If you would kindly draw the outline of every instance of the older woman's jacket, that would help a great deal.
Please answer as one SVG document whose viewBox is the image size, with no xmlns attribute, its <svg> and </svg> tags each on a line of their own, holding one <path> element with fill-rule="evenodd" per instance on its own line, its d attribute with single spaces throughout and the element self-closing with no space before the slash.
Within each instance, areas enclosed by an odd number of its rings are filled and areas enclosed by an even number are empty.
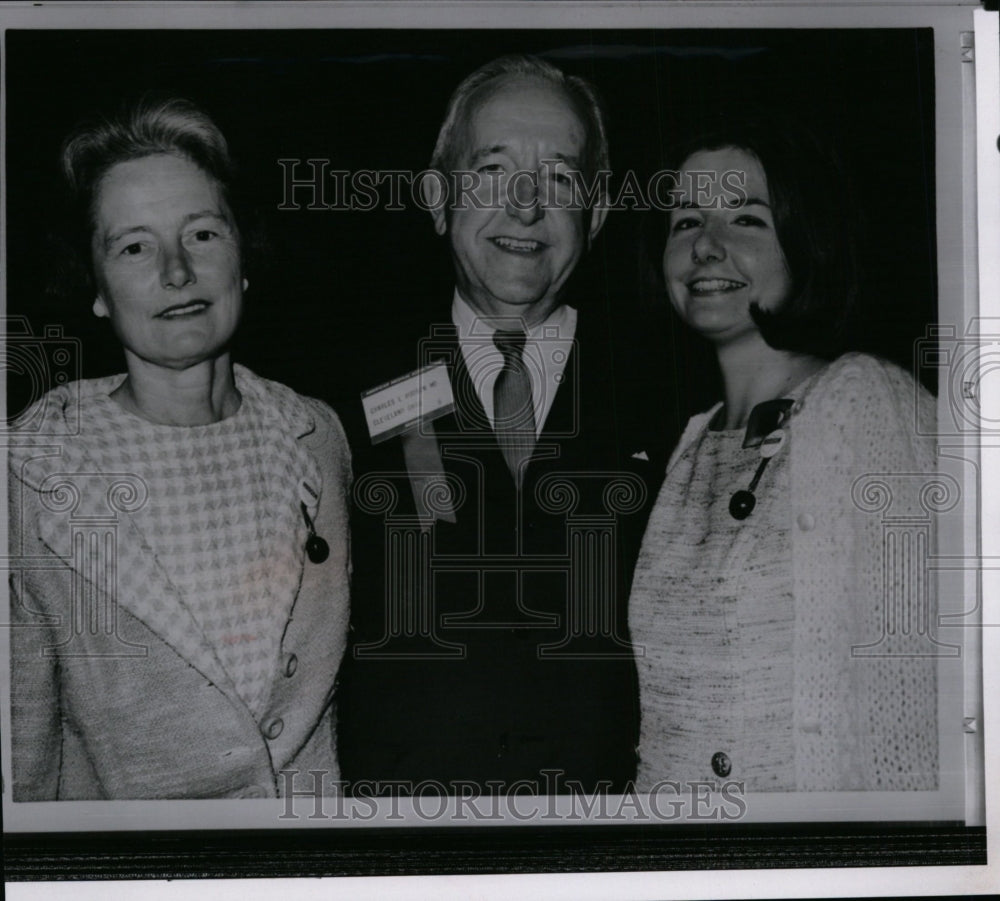
<svg viewBox="0 0 1000 901">
<path fill-rule="evenodd" d="M 312 505 L 316 532 L 328 542 L 331 554 L 322 564 L 304 560 L 300 586 L 283 627 L 266 711 L 256 720 L 236 691 L 213 648 L 183 605 L 170 607 L 158 587 L 168 584 L 156 555 L 131 518 L 138 488 L 125 473 L 103 473 L 88 454 L 86 429 L 80 429 L 80 398 L 89 391 L 109 391 L 110 379 L 75 382 L 49 393 L 24 416 L 10 456 L 9 497 L 12 568 L 11 691 L 14 800 L 240 797 L 269 797 L 312 788 L 322 778 L 327 794 L 338 777 L 333 730 L 333 689 L 347 629 L 349 560 L 346 502 L 350 457 L 338 419 L 327 406 L 236 367 L 244 389 L 256 391 L 288 425 L 307 454 L 320 497 Z M 130 593 L 115 590 L 126 567 L 133 582 L 154 590 Z"/>
</svg>

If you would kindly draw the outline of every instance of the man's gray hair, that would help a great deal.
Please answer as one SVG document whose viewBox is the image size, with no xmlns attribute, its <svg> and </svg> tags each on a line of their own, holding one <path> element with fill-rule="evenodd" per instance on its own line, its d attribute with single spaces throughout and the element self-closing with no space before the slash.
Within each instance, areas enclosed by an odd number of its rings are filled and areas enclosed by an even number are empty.
<svg viewBox="0 0 1000 901">
<path fill-rule="evenodd" d="M 602 106 L 595 89 L 588 81 L 578 76 L 569 76 L 557 67 L 535 56 L 523 55 L 507 55 L 489 62 L 465 78 L 451 96 L 430 164 L 432 168 L 447 173 L 459 168 L 459 133 L 462 124 L 468 121 L 472 101 L 481 88 L 491 83 L 514 78 L 537 79 L 562 90 L 573 105 L 585 127 L 586 137 L 582 171 L 588 178 L 609 168 L 608 143 Z"/>
</svg>

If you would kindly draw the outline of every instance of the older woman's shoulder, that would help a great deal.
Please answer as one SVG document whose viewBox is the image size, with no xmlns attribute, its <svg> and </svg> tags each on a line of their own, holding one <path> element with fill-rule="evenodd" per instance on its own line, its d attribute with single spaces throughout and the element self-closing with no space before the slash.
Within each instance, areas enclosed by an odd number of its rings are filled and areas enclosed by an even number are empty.
<svg viewBox="0 0 1000 901">
<path fill-rule="evenodd" d="M 56 435 L 69 436 L 79 434 L 86 421 L 86 407 L 98 398 L 106 398 L 124 379 L 124 373 L 106 377 L 76 380 L 59 385 L 43 394 L 14 416 L 9 425 L 10 433 L 23 437 Z"/>
<path fill-rule="evenodd" d="M 85 458 L 93 441 L 100 436 L 100 428 L 94 425 L 95 405 L 106 401 L 113 390 L 121 384 L 125 374 L 71 381 L 50 390 L 28 405 L 10 421 L 7 432 L 9 477 L 37 489 L 46 476 L 79 464 Z"/>
<path fill-rule="evenodd" d="M 289 429 L 323 454 L 331 454 L 346 465 L 349 460 L 348 444 L 344 430 L 337 415 L 328 404 L 318 399 L 300 394 L 287 385 L 257 375 L 245 367 L 237 365 L 235 369 L 237 384 L 240 390 L 252 393 L 259 402 L 284 419 Z"/>
<path fill-rule="evenodd" d="M 70 381 L 53 388 L 28 405 L 11 419 L 7 430 L 14 445 L 37 444 L 46 439 L 59 439 L 60 445 L 75 439 L 83 440 L 87 433 L 94 404 L 104 402 L 124 379 L 124 373 L 111 376 Z"/>
</svg>

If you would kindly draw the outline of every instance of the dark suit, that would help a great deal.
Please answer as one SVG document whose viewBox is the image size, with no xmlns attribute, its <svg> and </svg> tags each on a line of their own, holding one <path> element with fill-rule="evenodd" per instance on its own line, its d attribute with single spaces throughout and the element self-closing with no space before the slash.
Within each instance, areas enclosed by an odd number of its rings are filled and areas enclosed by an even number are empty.
<svg viewBox="0 0 1000 901">
<path fill-rule="evenodd" d="M 355 498 L 353 538 L 352 631 L 338 691 L 339 759 L 346 780 L 439 781 L 452 790 L 455 781 L 501 782 L 505 791 L 520 779 L 547 793 L 543 770 L 559 771 L 559 780 L 576 780 L 586 789 L 622 787 L 634 775 L 638 717 L 635 668 L 627 631 L 627 589 L 649 507 L 658 488 L 667 441 L 645 434 L 660 418 L 640 405 L 657 391 L 640 375 L 627 379 L 627 361 L 611 352 L 607 325 L 581 311 L 574 346 L 519 494 L 468 375 L 453 328 L 428 331 L 423 355 L 399 360 L 390 378 L 439 357 L 449 364 L 457 409 L 433 424 L 447 477 L 458 490 L 455 524 L 439 520 L 426 532 L 413 522 L 414 507 L 399 437 L 372 447 L 357 403 L 343 412 L 354 448 Z"/>
</svg>

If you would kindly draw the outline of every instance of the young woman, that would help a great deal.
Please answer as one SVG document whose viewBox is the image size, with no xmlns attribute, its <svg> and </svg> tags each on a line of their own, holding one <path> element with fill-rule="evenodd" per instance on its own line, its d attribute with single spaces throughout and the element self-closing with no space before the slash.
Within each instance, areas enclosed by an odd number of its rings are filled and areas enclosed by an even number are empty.
<svg viewBox="0 0 1000 901">
<path fill-rule="evenodd" d="M 659 780 L 743 781 L 747 791 L 930 789 L 937 785 L 936 662 L 926 653 L 933 610 L 933 586 L 888 557 L 880 517 L 871 513 L 870 492 L 883 485 L 900 511 L 920 512 L 920 491 L 935 472 L 933 445 L 915 434 L 916 412 L 933 399 L 899 368 L 872 356 L 840 352 L 855 291 L 850 215 L 840 167 L 812 137 L 795 129 L 734 123 L 690 142 L 680 153 L 680 193 L 669 217 L 662 266 L 666 292 L 677 316 L 712 344 L 723 381 L 723 400 L 691 420 L 672 458 L 644 539 L 630 600 L 630 627 L 637 650 L 642 714 L 638 786 L 648 790 Z"/>
</svg>

